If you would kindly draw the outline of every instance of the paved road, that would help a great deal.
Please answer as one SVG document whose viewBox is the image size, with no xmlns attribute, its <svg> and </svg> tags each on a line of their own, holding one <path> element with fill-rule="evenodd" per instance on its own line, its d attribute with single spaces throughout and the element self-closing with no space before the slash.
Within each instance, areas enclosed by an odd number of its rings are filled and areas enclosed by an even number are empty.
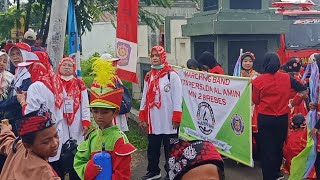
<svg viewBox="0 0 320 180">
<path fill-rule="evenodd" d="M 256 167 L 254 168 L 247 167 L 243 165 L 239 164 L 236 163 L 236 162 L 229 159 L 225 159 L 225 170 L 226 180 L 262 180 L 262 177 L 261 170 L 258 163 L 256 163 Z M 146 155 L 146 151 L 139 151 L 134 154 L 132 162 L 132 180 L 137 180 L 146 173 L 147 162 Z M 164 155 L 162 155 L 160 163 L 161 164 L 162 172 L 161 172 L 163 179 L 162 177 L 163 180 L 166 174 L 163 167 L 164 165 Z"/>
</svg>

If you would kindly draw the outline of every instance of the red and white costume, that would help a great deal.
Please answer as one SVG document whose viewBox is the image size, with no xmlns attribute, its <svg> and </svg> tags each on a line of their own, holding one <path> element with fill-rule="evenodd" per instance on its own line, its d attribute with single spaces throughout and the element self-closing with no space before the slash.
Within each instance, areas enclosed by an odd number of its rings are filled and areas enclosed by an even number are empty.
<svg viewBox="0 0 320 180">
<path fill-rule="evenodd" d="M 63 58 L 58 65 L 59 75 L 65 91 L 64 98 L 64 102 L 62 107 L 63 111 L 63 119 L 62 124 L 64 135 L 63 133 L 62 143 L 64 143 L 70 138 L 76 139 L 78 144 L 84 140 L 83 131 L 83 127 L 90 127 L 90 109 L 88 108 L 89 104 L 87 89 L 83 81 L 73 75 L 69 76 L 65 76 L 61 75 L 60 68 L 63 62 L 68 61 L 72 62 L 74 73 L 76 69 L 76 65 L 73 59 L 69 58 Z M 68 103 L 72 103 L 69 106 Z M 69 130 L 70 132 L 70 137 L 69 136 Z"/>
</svg>

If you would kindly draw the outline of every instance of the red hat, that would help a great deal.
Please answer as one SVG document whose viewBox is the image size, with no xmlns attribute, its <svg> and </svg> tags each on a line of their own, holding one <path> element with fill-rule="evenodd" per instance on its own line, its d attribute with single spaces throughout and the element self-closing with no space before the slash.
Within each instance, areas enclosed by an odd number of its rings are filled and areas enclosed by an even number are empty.
<svg viewBox="0 0 320 180">
<path fill-rule="evenodd" d="M 9 51 L 12 47 L 16 47 L 20 49 L 27 50 L 25 51 L 31 52 L 31 47 L 27 44 L 23 42 L 17 42 L 19 43 L 14 43 L 6 44 L 4 48 L 8 53 Z"/>
<path fill-rule="evenodd" d="M 22 117 L 22 119 L 16 122 L 16 126 L 18 131 L 19 136 L 22 136 L 30 133 L 39 131 L 50 127 L 54 125 L 55 124 L 55 120 L 52 114 L 48 108 L 43 105 L 41 105 L 40 109 L 36 111 L 31 112 L 28 114 Z"/>
<path fill-rule="evenodd" d="M 170 139 L 170 144 L 169 146 L 170 150 L 168 162 L 169 168 L 169 175 L 171 180 L 175 180 L 179 179 L 186 173 L 190 170 L 199 166 L 206 164 L 213 164 L 217 166 L 224 173 L 224 163 L 219 153 L 215 147 L 211 142 L 198 140 L 190 141 L 185 141 L 181 139 L 177 139 L 173 138 L 174 139 Z"/>
</svg>

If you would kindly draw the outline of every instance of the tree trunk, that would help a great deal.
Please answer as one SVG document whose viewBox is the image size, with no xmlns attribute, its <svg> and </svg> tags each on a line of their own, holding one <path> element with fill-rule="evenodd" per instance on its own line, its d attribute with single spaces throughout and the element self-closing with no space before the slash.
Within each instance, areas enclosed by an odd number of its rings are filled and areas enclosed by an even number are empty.
<svg viewBox="0 0 320 180">
<path fill-rule="evenodd" d="M 30 18 L 32 6 L 32 2 L 33 4 L 34 0 L 29 0 L 27 7 L 26 19 L 25 24 L 25 32 L 28 31 L 29 28 Z"/>
<path fill-rule="evenodd" d="M 45 23 L 47 13 L 48 7 L 49 2 L 45 1 L 44 3 L 45 3 L 44 7 L 43 14 L 41 22 L 40 35 L 43 39 L 44 34 L 42 33 L 44 33 Z"/>
<path fill-rule="evenodd" d="M 46 24 L 44 28 L 44 34 L 42 38 L 42 47 L 45 47 L 47 39 L 49 30 L 50 18 L 50 14 L 47 20 Z"/>
<path fill-rule="evenodd" d="M 17 0 L 17 9 L 20 10 L 20 0 Z"/>
</svg>

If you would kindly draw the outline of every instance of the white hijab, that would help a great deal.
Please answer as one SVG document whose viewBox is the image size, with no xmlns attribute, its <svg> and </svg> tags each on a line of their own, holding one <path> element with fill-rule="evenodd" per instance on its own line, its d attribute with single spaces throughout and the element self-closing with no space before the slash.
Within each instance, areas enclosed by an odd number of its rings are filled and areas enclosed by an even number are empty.
<svg viewBox="0 0 320 180">
<path fill-rule="evenodd" d="M 25 79 L 31 78 L 31 74 L 29 72 L 27 67 L 16 67 L 16 72 L 14 78 L 14 86 L 16 87 L 20 87 Z M 23 62 L 26 62 L 28 60 L 39 60 L 38 56 L 35 54 L 31 52 L 29 52 L 23 49 L 18 48 L 20 51 L 22 55 Z M 11 51 L 13 47 L 9 50 L 9 55 Z M 16 93 L 17 92 L 14 92 L 14 96 Z M 15 48 L 17 48 L 16 46 Z"/>
</svg>

